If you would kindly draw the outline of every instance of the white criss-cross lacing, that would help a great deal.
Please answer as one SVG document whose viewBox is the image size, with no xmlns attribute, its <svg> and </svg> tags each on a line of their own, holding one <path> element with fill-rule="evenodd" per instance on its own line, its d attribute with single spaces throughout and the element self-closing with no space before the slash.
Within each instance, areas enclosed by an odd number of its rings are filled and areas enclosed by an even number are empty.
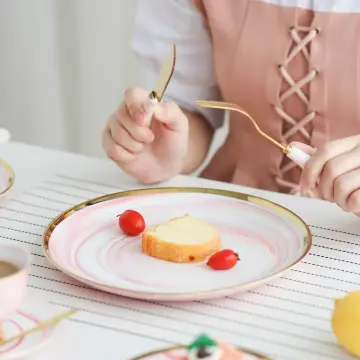
<svg viewBox="0 0 360 360">
<path fill-rule="evenodd" d="M 312 121 L 316 116 L 316 112 L 309 109 L 310 101 L 307 95 L 303 92 L 302 88 L 308 84 L 317 76 L 318 72 L 316 69 L 311 69 L 303 78 L 296 82 L 289 73 L 287 69 L 288 65 L 296 56 L 301 55 L 310 63 L 310 55 L 307 47 L 318 34 L 320 30 L 307 27 L 300 26 L 290 28 L 290 34 L 293 40 L 295 46 L 288 55 L 283 64 L 278 65 L 280 74 L 289 86 L 287 90 L 281 93 L 279 97 L 280 102 L 279 106 L 273 106 L 276 112 L 286 123 L 290 125 L 290 129 L 283 134 L 283 138 L 286 142 L 290 142 L 291 137 L 298 132 L 300 132 L 308 142 L 311 138 L 311 134 L 306 130 L 305 126 Z M 294 95 L 298 96 L 302 100 L 309 110 L 305 116 L 299 120 L 295 119 L 283 109 L 282 105 L 287 99 Z M 290 193 L 296 195 L 300 195 L 298 184 L 283 179 L 284 174 L 297 167 L 292 161 L 280 169 L 280 174 L 276 179 L 279 186 L 288 188 Z M 312 192 L 310 191 L 306 194 L 301 195 L 312 196 Z M 300 33 L 305 34 L 302 39 Z"/>
</svg>

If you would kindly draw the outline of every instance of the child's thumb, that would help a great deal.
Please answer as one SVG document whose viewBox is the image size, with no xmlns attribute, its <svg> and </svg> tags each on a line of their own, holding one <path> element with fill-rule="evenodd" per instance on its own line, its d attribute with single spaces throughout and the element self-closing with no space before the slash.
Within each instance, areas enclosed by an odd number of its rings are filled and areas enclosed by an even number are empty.
<svg viewBox="0 0 360 360">
<path fill-rule="evenodd" d="M 160 122 L 167 126 L 167 128 L 173 131 L 180 132 L 186 131 L 188 127 L 188 122 L 186 116 L 178 105 L 174 103 L 164 103 L 157 104 L 154 114 L 155 119 Z"/>
</svg>

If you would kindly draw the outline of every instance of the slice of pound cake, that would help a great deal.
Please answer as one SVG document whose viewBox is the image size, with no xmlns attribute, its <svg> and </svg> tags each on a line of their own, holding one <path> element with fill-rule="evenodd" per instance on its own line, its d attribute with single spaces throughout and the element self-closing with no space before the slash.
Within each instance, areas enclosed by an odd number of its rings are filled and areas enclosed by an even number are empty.
<svg viewBox="0 0 360 360">
<path fill-rule="evenodd" d="M 189 215 L 172 219 L 167 223 L 142 232 L 142 252 L 150 256 L 160 259 L 172 262 L 184 263 L 199 262 L 205 260 L 216 252 L 220 250 L 220 231 L 217 227 L 202 220 L 196 218 Z"/>
</svg>

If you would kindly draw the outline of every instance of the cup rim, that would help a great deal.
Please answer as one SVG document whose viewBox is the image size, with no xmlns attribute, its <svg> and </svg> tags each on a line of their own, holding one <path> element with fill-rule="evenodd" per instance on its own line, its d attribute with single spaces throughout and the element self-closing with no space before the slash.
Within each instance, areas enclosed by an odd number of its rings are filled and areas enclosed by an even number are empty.
<svg viewBox="0 0 360 360">
<path fill-rule="evenodd" d="M 6 280 L 10 278 L 14 277 L 23 272 L 25 272 L 30 268 L 31 264 L 31 257 L 30 253 L 21 247 L 22 246 L 11 244 L 0 244 L 0 262 L 1 260 L 1 249 L 4 248 L 13 249 L 16 251 L 21 251 L 24 255 L 25 253 L 25 265 L 20 267 L 19 268 L 18 270 L 10 275 L 3 277 L 0 278 L 0 283 L 2 280 Z"/>
</svg>

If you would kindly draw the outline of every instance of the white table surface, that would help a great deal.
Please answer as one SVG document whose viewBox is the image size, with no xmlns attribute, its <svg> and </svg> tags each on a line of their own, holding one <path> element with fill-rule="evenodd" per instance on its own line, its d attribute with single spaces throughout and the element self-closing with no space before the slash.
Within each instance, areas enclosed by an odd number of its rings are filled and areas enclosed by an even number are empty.
<svg viewBox="0 0 360 360">
<path fill-rule="evenodd" d="M 89 187 L 99 189 L 99 193 L 104 192 L 115 192 L 120 189 L 140 187 L 136 183 L 126 176 L 111 162 L 17 143 L 0 144 L 0 156 L 12 165 L 16 174 L 16 184 L 13 195 L 14 199 L 22 193 L 38 187 L 45 182 L 50 187 L 57 182 L 49 180 L 66 175 L 64 179 L 90 185 Z M 70 360 L 81 359 L 93 360 L 101 358 L 111 360 L 125 360 L 144 352 L 167 346 L 161 339 L 151 339 L 151 329 L 148 338 L 137 335 L 137 325 L 124 321 L 123 328 L 127 331 L 114 331 L 123 325 L 119 322 L 113 325 L 109 319 L 109 326 L 106 326 L 107 322 L 101 321 L 101 315 L 93 314 L 91 320 L 84 318 L 82 322 L 68 321 L 62 325 L 50 345 L 42 351 L 34 355 L 31 359 L 48 360 L 66 359 Z M 309 224 L 316 225 L 312 230 L 321 231 L 322 226 L 327 233 L 322 233 L 324 239 L 329 234 L 338 235 L 342 246 L 346 246 L 347 239 L 350 237 L 353 249 L 360 233 L 360 220 L 351 214 L 346 214 L 333 205 L 316 200 L 306 199 L 249 189 L 233 185 L 209 181 L 192 177 L 179 176 L 161 186 L 189 186 L 222 188 L 250 193 L 270 199 L 287 207 L 295 212 Z M 327 250 L 336 252 L 336 260 L 329 253 L 328 260 L 318 252 L 328 247 L 323 243 L 314 250 L 313 258 L 317 256 L 324 263 L 312 264 L 321 271 L 322 276 L 327 273 L 326 266 L 340 268 L 335 280 L 320 280 L 320 284 L 336 280 L 334 287 L 322 288 L 318 281 L 314 286 L 308 282 L 301 283 L 302 274 L 300 269 L 295 279 L 296 283 L 291 291 L 295 291 L 305 298 L 310 291 L 307 287 L 313 289 L 318 297 L 325 293 L 335 297 L 343 293 L 360 287 L 360 275 L 353 273 L 358 281 L 347 281 L 349 274 L 344 273 L 348 262 L 356 268 L 356 252 L 347 253 L 348 248 L 338 249 L 338 242 Z M 316 353 L 318 346 L 315 342 L 304 353 L 291 350 L 278 351 L 277 359 L 325 359 L 326 357 Z M 333 344 L 328 344 L 338 352 L 334 359 L 351 359 L 344 351 L 343 355 L 329 332 L 327 335 Z M 39 292 L 32 288 L 29 292 L 30 296 L 48 301 L 48 293 Z M 54 284 L 55 288 L 63 291 L 64 286 Z M 318 300 L 315 296 L 306 302 L 312 301 L 315 305 Z M 4 231 L 0 227 L 0 242 Z M 256 350 L 261 350 L 258 345 L 251 345 Z M 89 322 L 94 322 L 97 326 L 90 326 Z M 330 306 L 332 301 L 327 300 L 326 304 Z M 95 197 L 94 195 L 89 192 L 88 197 Z M 168 310 L 159 308 L 159 312 Z M 179 342 L 183 341 L 184 337 L 180 337 Z M 171 340 L 176 343 L 174 335 Z M 68 291 L 76 291 L 69 287 Z M 339 261 L 338 253 L 342 256 Z M 99 295 L 94 293 L 93 298 Z M 164 339 L 168 334 L 164 333 Z M 327 330 L 330 325 L 326 324 Z M 284 337 L 279 335 L 280 340 Z"/>
</svg>

